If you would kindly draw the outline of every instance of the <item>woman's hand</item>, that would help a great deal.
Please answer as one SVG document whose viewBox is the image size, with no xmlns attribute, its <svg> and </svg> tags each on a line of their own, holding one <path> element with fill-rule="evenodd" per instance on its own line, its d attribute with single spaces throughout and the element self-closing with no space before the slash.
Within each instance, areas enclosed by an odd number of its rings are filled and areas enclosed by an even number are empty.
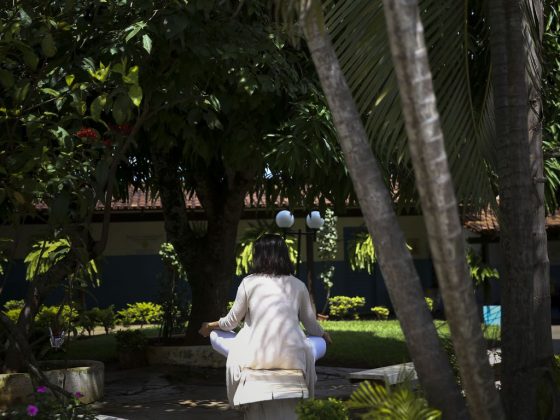
<svg viewBox="0 0 560 420">
<path fill-rule="evenodd" d="M 208 337 L 213 329 L 210 324 L 212 324 L 209 322 L 203 322 L 198 332 L 198 333 L 204 337 Z"/>
<path fill-rule="evenodd" d="M 329 334 L 329 333 L 325 331 L 322 337 L 326 342 L 326 343 L 330 345 L 331 343 L 332 345 L 332 339 Z"/>
</svg>

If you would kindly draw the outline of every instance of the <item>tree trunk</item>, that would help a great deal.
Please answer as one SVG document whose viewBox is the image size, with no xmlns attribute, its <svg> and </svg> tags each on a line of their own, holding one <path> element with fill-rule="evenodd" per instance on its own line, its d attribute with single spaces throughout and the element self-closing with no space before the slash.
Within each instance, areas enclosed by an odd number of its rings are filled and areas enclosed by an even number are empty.
<svg viewBox="0 0 560 420">
<path fill-rule="evenodd" d="M 424 38 L 417 0 L 384 0 L 384 10 L 392 56 L 397 78 L 416 182 L 419 193 L 433 260 L 444 302 L 446 316 L 449 323 L 463 387 L 467 398 L 471 418 L 492 420 L 505 418 L 494 382 L 494 376 L 489 363 L 473 288 L 466 261 L 466 253 L 457 203 L 448 164 Z"/>
<path fill-rule="evenodd" d="M 502 390 L 507 416 L 511 419 L 534 419 L 537 413 L 536 396 L 536 363 L 537 345 L 546 344 L 536 342 L 536 311 L 546 300 L 540 287 L 547 277 L 546 235 L 544 231 L 544 214 L 542 204 L 542 182 L 534 176 L 542 170 L 542 156 L 540 150 L 539 140 L 533 139 L 533 150 L 531 154 L 528 120 L 527 51 L 523 36 L 522 1 L 498 0 L 490 2 L 489 14 L 491 27 L 491 53 L 493 72 L 496 131 L 496 153 L 500 200 L 499 205 L 500 240 L 503 260 L 502 281 Z M 550 314 L 547 323 L 539 327 L 550 329 Z M 535 301 L 535 291 L 540 294 L 539 302 Z M 548 355 L 549 349 L 544 349 Z"/>
<path fill-rule="evenodd" d="M 385 185 L 377 162 L 369 145 L 367 136 L 329 38 L 325 30 L 320 2 L 302 1 L 300 18 L 306 40 L 330 108 L 343 152 L 367 225 L 377 251 L 380 265 L 396 313 L 401 323 L 411 357 L 430 404 L 442 410 L 446 419 L 468 419 L 466 407 L 436 332 L 431 315 L 425 303 L 419 278 L 406 245 L 404 235 L 398 224 L 392 201 Z"/>
<path fill-rule="evenodd" d="M 530 15 L 524 14 L 525 41 L 528 46 L 528 56 L 529 60 L 527 68 L 528 98 L 528 127 L 530 163 L 536 207 L 534 211 L 532 234 L 534 241 L 534 249 L 533 291 L 535 326 L 535 351 L 536 363 L 541 372 L 536 373 L 539 381 L 543 380 L 543 374 L 551 368 L 553 353 L 551 327 L 550 271 L 547 247 L 547 238 L 545 222 L 545 201 L 543 163 L 542 126 L 542 65 L 540 59 L 542 52 L 542 38 L 544 31 L 544 24 L 543 5 L 542 1 L 533 0 L 528 2 Z M 535 17 L 535 21 L 530 21 L 531 17 Z"/>
<path fill-rule="evenodd" d="M 152 153 L 156 180 L 162 203 L 168 240 L 172 243 L 187 274 L 192 293 L 192 308 L 185 339 L 191 344 L 206 344 L 207 340 L 197 333 L 203 321 L 213 321 L 225 314 L 226 305 L 235 271 L 235 252 L 238 224 L 243 211 L 245 198 L 251 179 L 250 173 L 229 172 L 214 168 L 208 169 L 206 173 L 197 175 L 197 184 L 196 193 L 204 209 L 207 220 L 207 232 L 196 232 L 190 227 L 179 173 L 180 154 L 174 151 L 164 152 L 153 146 Z"/>
</svg>

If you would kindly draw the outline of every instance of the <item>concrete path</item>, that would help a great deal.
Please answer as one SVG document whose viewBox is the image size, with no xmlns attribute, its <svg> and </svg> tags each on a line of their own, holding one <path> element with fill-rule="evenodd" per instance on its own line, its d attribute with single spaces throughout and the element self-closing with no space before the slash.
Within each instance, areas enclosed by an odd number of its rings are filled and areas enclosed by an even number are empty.
<svg viewBox="0 0 560 420">
<path fill-rule="evenodd" d="M 162 420 L 187 419 L 191 420 L 232 419 L 243 419 L 243 414 L 228 407 L 225 383 L 225 369 L 191 368 L 176 366 L 151 366 L 146 368 L 126 370 L 107 370 L 105 381 L 105 400 L 93 406 L 100 413 L 99 420 L 127 419 L 132 420 Z M 347 374 L 362 369 L 333 368 L 317 366 L 318 381 L 316 391 L 316 398 L 337 397 L 348 397 L 357 386 L 346 379 Z"/>
<path fill-rule="evenodd" d="M 177 419 L 202 420 L 222 419 L 226 420 L 243 419 L 243 414 L 228 407 L 225 384 L 225 369 L 191 368 L 179 366 L 152 366 L 140 369 L 118 370 L 109 366 L 106 371 L 105 384 L 105 401 L 95 404 L 94 408 L 100 413 L 99 420 L 125 419 L 130 420 L 173 420 Z M 336 368 L 317 366 L 318 381 L 316 391 L 316 398 L 336 397 L 346 399 L 359 384 L 351 383 L 347 380 L 348 373 L 360 371 L 365 369 Z M 556 325 L 551 327 L 555 354 L 560 354 L 560 325 Z"/>
</svg>

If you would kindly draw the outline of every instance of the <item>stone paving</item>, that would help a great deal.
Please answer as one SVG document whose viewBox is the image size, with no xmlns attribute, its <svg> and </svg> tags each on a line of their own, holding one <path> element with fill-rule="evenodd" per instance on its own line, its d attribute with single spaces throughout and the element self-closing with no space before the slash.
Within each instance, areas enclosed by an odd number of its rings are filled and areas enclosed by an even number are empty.
<svg viewBox="0 0 560 420">
<path fill-rule="evenodd" d="M 93 405 L 100 414 L 99 420 L 127 419 L 129 420 L 176 419 L 210 420 L 215 419 L 242 419 L 243 415 L 238 411 L 230 409 L 227 400 L 225 382 L 225 369 L 191 368 L 176 366 L 152 366 L 144 368 L 127 370 L 107 370 L 105 378 L 105 400 Z M 317 366 L 318 380 L 315 393 L 317 398 L 335 397 L 342 398 L 348 397 L 357 386 L 346 379 L 348 373 L 361 369 L 336 368 Z"/>
</svg>

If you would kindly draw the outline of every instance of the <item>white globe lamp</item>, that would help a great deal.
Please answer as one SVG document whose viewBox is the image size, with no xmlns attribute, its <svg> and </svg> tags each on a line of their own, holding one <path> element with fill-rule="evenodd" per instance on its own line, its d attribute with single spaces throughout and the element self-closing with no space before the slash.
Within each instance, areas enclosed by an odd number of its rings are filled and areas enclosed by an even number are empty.
<svg viewBox="0 0 560 420">
<path fill-rule="evenodd" d="M 288 229 L 292 227 L 294 225 L 295 221 L 293 214 L 289 211 L 287 210 L 283 210 L 279 212 L 278 212 L 275 218 L 275 221 L 278 227 L 282 229 Z"/>
</svg>

